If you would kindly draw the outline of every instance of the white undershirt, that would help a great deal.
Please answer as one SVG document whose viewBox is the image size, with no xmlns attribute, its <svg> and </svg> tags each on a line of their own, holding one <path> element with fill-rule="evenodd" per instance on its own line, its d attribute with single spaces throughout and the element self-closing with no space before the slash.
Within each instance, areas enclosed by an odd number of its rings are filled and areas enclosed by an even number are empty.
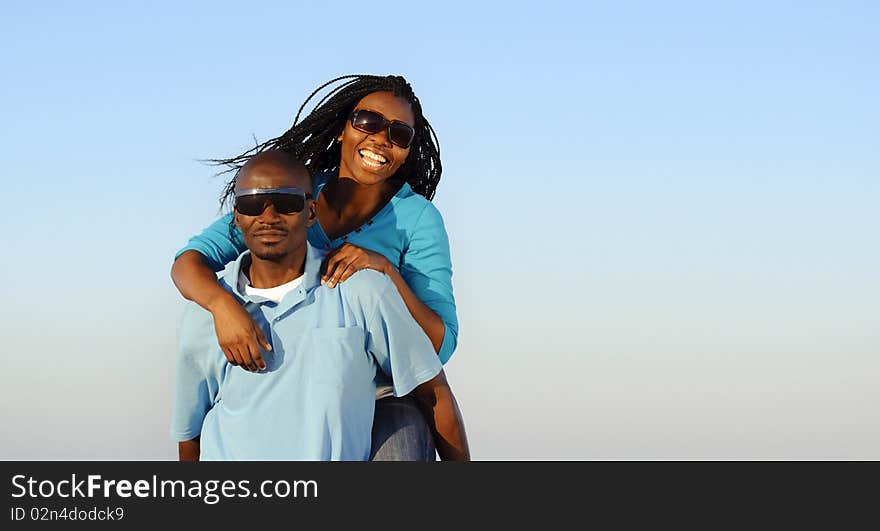
<svg viewBox="0 0 880 531">
<path fill-rule="evenodd" d="M 303 281 L 304 275 L 278 286 L 270 288 L 256 288 L 251 285 L 249 280 L 242 270 L 238 278 L 239 291 L 251 296 L 258 296 L 280 303 L 286 294 L 300 286 Z"/>
</svg>

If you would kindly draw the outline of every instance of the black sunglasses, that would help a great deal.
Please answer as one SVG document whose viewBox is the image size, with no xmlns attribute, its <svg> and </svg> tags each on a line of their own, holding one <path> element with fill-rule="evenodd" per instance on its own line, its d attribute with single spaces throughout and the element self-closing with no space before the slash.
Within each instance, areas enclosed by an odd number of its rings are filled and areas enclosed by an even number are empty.
<svg viewBox="0 0 880 531">
<path fill-rule="evenodd" d="M 362 132 L 370 134 L 374 134 L 387 129 L 388 138 L 391 143 L 405 149 L 409 147 L 413 140 L 415 133 L 414 128 L 401 121 L 395 120 L 388 121 L 384 116 L 377 112 L 364 109 L 357 109 L 352 112 L 351 117 L 351 123 L 352 127 Z"/>
<path fill-rule="evenodd" d="M 270 203 L 278 214 L 292 214 L 301 212 L 304 208 L 306 199 L 311 199 L 312 195 L 299 188 L 287 187 L 289 188 L 269 188 L 243 189 L 235 192 L 235 210 L 246 216 L 260 216 Z"/>
</svg>

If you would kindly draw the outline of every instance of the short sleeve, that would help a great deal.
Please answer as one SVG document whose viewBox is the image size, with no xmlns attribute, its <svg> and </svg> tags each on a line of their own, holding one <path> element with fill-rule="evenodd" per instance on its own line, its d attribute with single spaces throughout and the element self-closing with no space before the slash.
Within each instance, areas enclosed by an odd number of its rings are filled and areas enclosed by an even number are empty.
<svg viewBox="0 0 880 531">
<path fill-rule="evenodd" d="M 207 313 L 189 303 L 178 330 L 178 349 L 175 376 L 175 387 L 172 413 L 171 438 L 178 441 L 187 441 L 199 436 L 204 419 L 212 407 L 219 391 L 220 379 L 220 368 L 211 357 L 215 340 L 213 326 Z"/>
<path fill-rule="evenodd" d="M 400 272 L 407 284 L 418 298 L 441 318 L 445 326 L 445 331 L 440 350 L 437 354 L 441 362 L 445 364 L 450 358 L 457 345 L 458 327 L 452 284 L 452 268 L 448 238 L 441 214 L 432 203 L 428 203 L 413 227 L 408 245 L 402 257 Z"/>
<path fill-rule="evenodd" d="M 217 220 L 199 234 L 191 238 L 185 247 L 176 253 L 175 259 L 188 250 L 195 250 L 204 256 L 209 267 L 216 272 L 221 270 L 230 262 L 236 259 L 246 248 L 241 232 L 238 228 L 233 225 L 233 214 L 229 213 Z"/>
<path fill-rule="evenodd" d="M 437 375 L 442 369 L 441 363 L 429 339 L 410 313 L 396 288 L 385 276 L 387 282 L 378 299 L 374 311 L 367 315 L 366 344 L 368 352 L 375 358 L 382 371 L 393 380 L 395 396 L 403 396 L 410 393 L 416 387 Z"/>
</svg>

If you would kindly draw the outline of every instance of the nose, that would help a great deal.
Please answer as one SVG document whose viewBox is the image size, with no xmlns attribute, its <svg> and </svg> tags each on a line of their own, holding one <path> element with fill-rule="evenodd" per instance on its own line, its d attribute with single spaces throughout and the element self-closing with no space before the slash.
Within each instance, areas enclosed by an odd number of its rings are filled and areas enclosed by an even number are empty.
<svg viewBox="0 0 880 531">
<path fill-rule="evenodd" d="M 389 138 L 388 127 L 386 127 L 381 130 L 369 136 L 378 144 L 388 147 L 392 145 Z"/>
</svg>

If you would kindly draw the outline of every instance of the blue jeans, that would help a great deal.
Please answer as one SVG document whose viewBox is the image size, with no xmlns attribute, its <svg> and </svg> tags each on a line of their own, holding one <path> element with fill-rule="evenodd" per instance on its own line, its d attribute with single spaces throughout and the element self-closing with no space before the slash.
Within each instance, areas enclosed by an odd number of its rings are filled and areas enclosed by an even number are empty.
<svg viewBox="0 0 880 531">
<path fill-rule="evenodd" d="M 429 426 L 417 405 L 415 399 L 409 396 L 399 397 L 386 397 L 377 401 L 372 431 L 371 461 L 436 461 L 436 451 L 432 433 Z"/>
</svg>

